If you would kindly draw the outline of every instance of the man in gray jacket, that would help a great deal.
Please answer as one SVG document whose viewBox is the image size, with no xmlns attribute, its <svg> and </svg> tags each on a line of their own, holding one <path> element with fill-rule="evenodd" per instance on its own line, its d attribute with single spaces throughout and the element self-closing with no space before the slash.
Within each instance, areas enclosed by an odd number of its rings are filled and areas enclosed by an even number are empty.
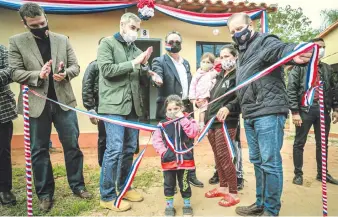
<svg viewBox="0 0 338 217">
<path fill-rule="evenodd" d="M 38 4 L 32 3 L 26 3 L 20 8 L 19 13 L 26 28 L 31 31 L 16 35 L 10 38 L 9 57 L 10 66 L 14 68 L 12 80 L 18 83 L 28 85 L 30 89 L 38 93 L 43 96 L 67 105 L 72 107 L 76 107 L 76 101 L 70 81 L 79 74 L 80 70 L 75 54 L 70 44 L 67 36 L 62 35 L 49 31 L 47 17 L 43 10 Z M 50 210 L 53 204 L 55 185 L 49 151 L 49 145 L 52 123 L 53 123 L 57 131 L 64 150 L 65 161 L 68 181 L 71 189 L 75 195 L 84 198 L 90 198 L 93 196 L 86 191 L 83 175 L 83 156 L 78 143 L 79 132 L 77 116 L 75 112 L 29 93 L 30 115 L 30 131 L 31 141 L 32 163 L 35 189 L 39 200 L 39 208 L 46 212 Z M 22 94 L 20 94 L 18 108 L 22 115 Z"/>
</svg>

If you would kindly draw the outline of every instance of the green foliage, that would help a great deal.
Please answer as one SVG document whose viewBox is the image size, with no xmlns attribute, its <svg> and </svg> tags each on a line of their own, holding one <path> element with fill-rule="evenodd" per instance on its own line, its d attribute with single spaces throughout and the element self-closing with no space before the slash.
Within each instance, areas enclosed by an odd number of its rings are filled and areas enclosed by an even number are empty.
<svg viewBox="0 0 338 217">
<path fill-rule="evenodd" d="M 318 34 L 319 34 L 319 30 L 314 30 L 316 29 L 311 28 L 311 22 L 309 18 L 303 14 L 302 8 L 293 9 L 289 4 L 288 6 L 278 8 L 277 12 L 268 14 L 268 20 L 269 32 L 278 36 L 279 36 L 282 41 L 287 42 L 292 42 L 296 43 L 301 42 L 305 42 L 313 38 Z M 260 23 L 257 27 L 260 28 Z"/>
<path fill-rule="evenodd" d="M 326 29 L 329 26 L 334 23 L 338 20 L 338 10 L 336 9 L 324 9 L 326 10 L 322 10 L 320 14 L 323 21 L 323 22 L 320 28 L 322 31 Z"/>
<path fill-rule="evenodd" d="M 92 210 L 99 206 L 99 194 L 98 190 L 99 178 L 99 169 L 90 168 L 90 169 L 85 171 L 84 175 L 85 177 L 86 187 L 94 196 L 94 198 L 90 200 L 84 200 L 74 196 L 72 192 L 69 187 L 66 175 L 66 171 L 64 166 L 55 165 L 53 169 L 55 181 L 56 182 L 55 187 L 55 199 L 53 209 L 46 215 L 53 216 L 77 216 L 86 211 Z M 26 210 L 26 192 L 25 169 L 21 168 L 13 168 L 13 192 L 17 198 L 17 204 L 14 206 L 0 206 L 0 210 L 1 216 L 23 216 L 27 215 Z M 44 216 L 47 214 L 41 212 L 38 208 L 38 199 L 35 193 L 35 191 L 33 188 L 33 212 L 35 216 Z"/>
</svg>

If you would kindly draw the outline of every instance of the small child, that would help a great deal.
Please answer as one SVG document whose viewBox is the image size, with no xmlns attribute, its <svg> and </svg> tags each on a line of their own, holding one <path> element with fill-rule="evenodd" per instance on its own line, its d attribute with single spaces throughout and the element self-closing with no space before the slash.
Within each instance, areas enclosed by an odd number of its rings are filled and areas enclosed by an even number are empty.
<svg viewBox="0 0 338 217">
<path fill-rule="evenodd" d="M 219 66 L 219 62 L 215 61 L 215 56 L 211 53 L 206 53 L 202 55 L 200 64 L 200 68 L 198 69 L 191 82 L 189 93 L 189 98 L 192 103 L 195 103 L 196 99 L 198 101 L 202 100 L 204 102 L 204 106 L 202 107 L 201 108 L 199 115 L 199 130 L 201 131 L 204 127 L 205 111 L 207 110 L 207 106 L 210 96 L 210 92 L 213 87 L 215 83 L 215 78 L 217 74 L 217 67 Z M 216 64 L 214 68 L 214 63 L 218 63 Z"/>
<path fill-rule="evenodd" d="M 175 216 L 176 211 L 173 205 L 173 201 L 175 192 L 176 180 L 177 179 L 182 197 L 184 201 L 183 216 L 193 216 L 193 211 L 190 204 L 191 192 L 191 188 L 188 179 L 189 170 L 194 169 L 195 167 L 192 150 L 182 155 L 174 152 L 168 147 L 163 134 L 160 130 L 154 131 L 152 142 L 156 151 L 161 157 L 161 163 L 163 171 L 164 181 L 164 194 L 166 198 L 166 203 L 165 216 Z M 179 121 L 171 123 L 164 127 L 165 131 L 172 140 L 176 150 L 185 150 L 193 146 L 194 139 L 198 134 L 198 123 L 193 119 L 185 117 L 183 113 L 184 107 L 182 99 L 176 95 L 169 95 L 165 101 L 166 115 L 167 119 L 160 122 L 166 122 L 166 121 L 182 117 Z"/>
</svg>

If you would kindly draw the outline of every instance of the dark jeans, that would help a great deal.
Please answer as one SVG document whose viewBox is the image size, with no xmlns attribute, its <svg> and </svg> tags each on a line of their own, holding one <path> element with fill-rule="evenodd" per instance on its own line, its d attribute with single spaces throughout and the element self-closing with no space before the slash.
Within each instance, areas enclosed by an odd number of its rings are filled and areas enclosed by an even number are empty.
<svg viewBox="0 0 338 217">
<path fill-rule="evenodd" d="M 304 112 L 299 112 L 302 120 L 302 124 L 300 127 L 296 127 L 296 134 L 293 149 L 293 157 L 295 170 L 294 171 L 295 175 L 303 175 L 302 166 L 303 168 L 303 155 L 305 143 L 306 143 L 308 134 L 311 127 L 313 124 L 315 134 L 316 146 L 317 173 L 321 175 L 322 173 L 322 169 L 321 139 L 320 120 L 319 105 L 314 105 L 310 108 L 308 113 Z M 329 113 L 325 113 L 326 147 L 328 152 L 328 136 L 330 131 L 330 127 L 331 119 Z"/>
<path fill-rule="evenodd" d="M 0 192 L 6 192 L 11 190 L 12 188 L 12 175 L 11 154 L 11 143 L 13 131 L 13 125 L 12 121 L 4 123 L 0 123 Z"/>
<path fill-rule="evenodd" d="M 249 156 L 250 162 L 254 164 L 254 168 L 256 180 L 256 206 L 262 206 L 271 214 L 278 215 L 281 207 L 281 197 L 283 189 L 283 176 L 282 157 L 280 152 L 283 145 L 284 128 L 286 117 L 286 115 L 276 114 L 272 115 L 263 116 L 251 119 L 245 119 L 244 123 L 249 149 Z"/>
<path fill-rule="evenodd" d="M 106 135 L 105 126 L 104 122 L 100 120 L 98 123 L 98 161 L 100 168 L 102 165 L 104 153 L 106 149 Z"/>
<path fill-rule="evenodd" d="M 164 194 L 166 197 L 170 197 L 174 196 L 175 192 L 176 180 L 177 179 L 179 185 L 182 198 L 190 198 L 192 193 L 190 185 L 188 180 L 189 176 L 189 171 L 187 170 L 168 170 L 170 171 L 165 171 L 163 172 L 164 180 Z"/>
<path fill-rule="evenodd" d="M 59 139 L 63 147 L 68 182 L 72 191 L 76 191 L 84 189 L 85 187 L 83 175 L 83 155 L 78 144 L 79 130 L 76 112 L 70 110 L 66 111 L 62 110 L 60 106 L 47 102 L 41 116 L 37 118 L 30 118 L 30 127 L 32 162 L 35 188 L 39 199 L 46 198 L 53 198 L 54 194 L 55 186 L 52 167 L 49 152 L 49 146 L 52 124 L 53 123 L 58 133 Z"/>
</svg>

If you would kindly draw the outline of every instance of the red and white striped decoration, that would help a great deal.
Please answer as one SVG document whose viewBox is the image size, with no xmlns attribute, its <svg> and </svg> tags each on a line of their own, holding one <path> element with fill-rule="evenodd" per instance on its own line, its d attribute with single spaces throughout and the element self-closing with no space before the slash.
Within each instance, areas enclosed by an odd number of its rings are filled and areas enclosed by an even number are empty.
<svg viewBox="0 0 338 217">
<path fill-rule="evenodd" d="M 323 88 L 323 84 L 324 83 L 320 82 L 319 90 L 319 94 L 320 114 L 320 118 L 321 138 L 322 158 L 322 188 L 323 216 L 328 216 L 327 193 L 327 168 L 326 161 L 327 157 L 326 148 L 326 139 L 325 120 L 324 101 Z"/>
<path fill-rule="evenodd" d="M 28 86 L 24 85 L 22 86 L 23 100 L 23 107 L 24 127 L 24 138 L 25 152 L 26 172 L 26 180 L 27 200 L 27 216 L 33 216 L 32 197 L 32 163 L 31 159 L 30 142 L 30 134 L 29 113 L 29 100 L 28 93 L 29 89 Z"/>
</svg>

